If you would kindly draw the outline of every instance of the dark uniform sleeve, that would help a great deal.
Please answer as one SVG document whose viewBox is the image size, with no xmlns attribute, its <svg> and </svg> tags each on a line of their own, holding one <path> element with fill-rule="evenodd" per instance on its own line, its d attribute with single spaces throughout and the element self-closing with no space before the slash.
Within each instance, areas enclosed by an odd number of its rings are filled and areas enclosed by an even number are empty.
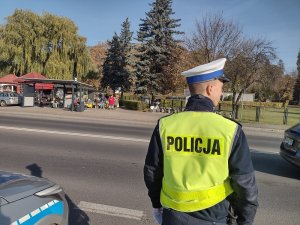
<svg viewBox="0 0 300 225">
<path fill-rule="evenodd" d="M 253 166 L 250 152 L 246 137 L 243 131 L 239 125 L 237 131 L 232 150 L 229 160 L 229 172 L 231 179 L 231 184 L 235 192 L 228 198 L 237 216 L 237 221 L 238 225 L 252 225 L 255 217 L 258 204 L 258 191 L 256 183 L 254 170 Z"/>
<path fill-rule="evenodd" d="M 159 129 L 158 124 L 155 128 L 150 141 L 144 167 L 144 179 L 146 186 L 148 189 L 148 194 L 151 200 L 153 208 L 159 208 L 161 207 L 160 198 L 160 194 L 162 186 L 163 170 L 163 153 L 161 141 L 159 133 Z"/>
</svg>

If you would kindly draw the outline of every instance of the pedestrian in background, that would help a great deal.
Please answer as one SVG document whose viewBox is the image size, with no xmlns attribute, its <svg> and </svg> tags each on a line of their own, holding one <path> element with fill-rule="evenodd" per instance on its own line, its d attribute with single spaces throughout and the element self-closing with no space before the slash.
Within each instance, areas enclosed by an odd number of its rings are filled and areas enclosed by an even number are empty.
<svg viewBox="0 0 300 225">
<path fill-rule="evenodd" d="M 114 98 L 114 106 L 115 108 L 119 108 L 119 95 L 115 95 Z"/>
<path fill-rule="evenodd" d="M 225 77 L 223 68 L 227 59 L 224 58 L 196 67 L 182 73 L 186 77 L 191 95 L 187 103 L 185 111 L 161 118 L 155 128 L 149 145 L 144 167 L 144 178 L 153 207 L 153 216 L 158 224 L 167 225 L 222 225 L 229 224 L 231 219 L 230 207 L 232 207 L 237 217 L 236 221 L 238 225 L 252 225 L 255 217 L 258 204 L 257 198 L 258 192 L 249 147 L 241 125 L 236 122 L 215 113 L 215 108 L 219 103 L 224 83 L 229 82 L 229 78 Z"/>
<path fill-rule="evenodd" d="M 115 100 L 113 95 L 111 95 L 108 100 L 109 104 L 109 109 L 114 109 L 114 106 Z"/>
<path fill-rule="evenodd" d="M 99 108 L 101 109 L 105 109 L 105 105 L 107 100 L 104 94 L 102 94 L 100 98 L 100 103 Z"/>
</svg>

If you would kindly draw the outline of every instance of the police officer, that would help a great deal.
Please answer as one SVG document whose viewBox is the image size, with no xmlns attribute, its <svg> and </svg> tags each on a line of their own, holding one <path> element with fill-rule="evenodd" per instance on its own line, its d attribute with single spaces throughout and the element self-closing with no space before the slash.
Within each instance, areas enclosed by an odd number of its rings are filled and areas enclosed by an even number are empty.
<svg viewBox="0 0 300 225">
<path fill-rule="evenodd" d="M 149 146 L 144 167 L 144 178 L 153 207 L 153 216 L 158 224 L 167 225 L 220 225 L 229 224 L 228 219 L 232 213 L 228 210 L 233 207 L 236 217 L 236 224 L 241 225 L 252 225 L 258 205 L 257 196 L 258 192 L 248 144 L 240 124 L 216 114 L 213 109 L 218 105 L 222 92 L 223 84 L 230 81 L 224 74 L 225 57 L 191 69 L 181 74 L 186 77 L 191 95 L 187 103 L 185 111 L 161 118 L 154 130 Z"/>
</svg>

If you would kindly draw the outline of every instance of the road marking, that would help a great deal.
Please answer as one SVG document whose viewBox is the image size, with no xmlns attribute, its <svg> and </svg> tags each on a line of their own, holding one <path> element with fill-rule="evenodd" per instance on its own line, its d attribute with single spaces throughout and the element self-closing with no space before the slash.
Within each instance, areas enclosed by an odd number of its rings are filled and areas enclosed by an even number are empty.
<svg viewBox="0 0 300 225">
<path fill-rule="evenodd" d="M 116 207 L 107 205 L 93 203 L 82 201 L 80 201 L 79 205 L 78 203 L 78 208 L 85 211 L 101 214 L 109 215 L 127 218 L 138 220 L 143 220 L 141 219 L 145 216 L 144 215 L 143 211 L 136 210 L 125 208 Z"/>
<path fill-rule="evenodd" d="M 250 146 L 250 150 L 252 153 L 263 154 L 277 155 L 281 154 L 277 151 L 274 151 L 274 148 L 268 148 L 264 147 L 263 150 L 260 150 L 260 147 L 256 147 Z"/>
<path fill-rule="evenodd" d="M 106 139 L 121 140 L 125 141 L 142 142 L 149 142 L 149 140 L 145 139 L 132 138 L 122 137 L 111 136 L 103 135 L 98 135 L 85 133 L 67 132 L 51 130 L 47 130 L 35 129 L 26 128 L 14 127 L 0 126 L 0 129 L 9 130 L 25 131 L 32 132 L 40 133 L 65 135 L 73 136 L 88 137 L 92 137 Z"/>
</svg>

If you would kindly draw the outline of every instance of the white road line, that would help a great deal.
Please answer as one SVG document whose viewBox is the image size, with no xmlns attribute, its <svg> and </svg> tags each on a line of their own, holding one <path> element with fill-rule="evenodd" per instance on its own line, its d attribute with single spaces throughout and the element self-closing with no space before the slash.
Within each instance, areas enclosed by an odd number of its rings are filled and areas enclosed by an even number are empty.
<svg viewBox="0 0 300 225">
<path fill-rule="evenodd" d="M 274 155 L 279 155 L 279 149 L 264 147 L 263 148 L 261 147 L 250 146 L 250 151 L 253 153 L 260 153 Z"/>
<path fill-rule="evenodd" d="M 141 220 L 144 216 L 144 215 L 143 211 L 136 210 L 125 208 L 116 207 L 107 205 L 93 203 L 82 201 L 80 201 L 79 205 L 78 203 L 78 208 L 84 211 L 86 211 L 101 214 L 109 215 L 127 218 L 138 220 Z"/>
<path fill-rule="evenodd" d="M 66 135 L 73 136 L 88 137 L 92 137 L 106 139 L 121 140 L 125 141 L 142 142 L 149 142 L 149 140 L 145 139 L 131 138 L 123 137 L 111 136 L 103 135 L 99 135 L 84 133 L 66 132 L 52 130 L 48 130 L 34 129 L 26 128 L 14 127 L 0 126 L 0 129 L 9 130 L 25 131 L 32 132 L 40 133 L 53 134 Z"/>
</svg>

